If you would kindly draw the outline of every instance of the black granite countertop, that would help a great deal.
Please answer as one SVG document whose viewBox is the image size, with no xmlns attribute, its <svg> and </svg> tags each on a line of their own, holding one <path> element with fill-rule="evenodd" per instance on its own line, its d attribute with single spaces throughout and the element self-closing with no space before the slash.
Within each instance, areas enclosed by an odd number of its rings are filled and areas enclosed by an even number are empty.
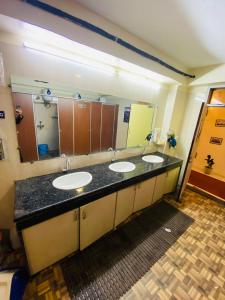
<svg viewBox="0 0 225 300">
<path fill-rule="evenodd" d="M 86 171 L 91 173 L 93 178 L 91 183 L 82 188 L 68 191 L 54 188 L 52 184 L 52 181 L 59 176 L 64 175 L 64 173 L 60 172 L 47 175 L 29 178 L 24 180 L 16 181 L 16 193 L 14 217 L 18 230 L 28 227 L 55 216 L 88 203 L 106 195 L 128 186 L 160 174 L 168 170 L 176 167 L 182 164 L 182 160 L 157 152 L 152 153 L 164 158 L 163 163 L 147 163 L 142 160 L 142 155 L 137 156 L 124 159 L 117 161 L 128 161 L 133 163 L 137 166 L 134 171 L 125 173 L 120 173 L 112 171 L 108 168 L 111 162 L 109 162 L 71 170 L 67 173 L 82 171 Z"/>
</svg>

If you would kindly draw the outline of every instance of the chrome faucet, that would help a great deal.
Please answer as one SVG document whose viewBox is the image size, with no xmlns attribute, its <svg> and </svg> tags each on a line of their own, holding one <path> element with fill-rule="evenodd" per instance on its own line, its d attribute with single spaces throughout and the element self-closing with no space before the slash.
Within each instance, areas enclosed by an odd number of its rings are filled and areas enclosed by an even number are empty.
<svg viewBox="0 0 225 300">
<path fill-rule="evenodd" d="M 149 145 L 144 145 L 142 155 L 144 155 L 148 146 Z"/>
<path fill-rule="evenodd" d="M 63 158 L 63 163 L 62 170 L 63 172 L 67 172 L 70 168 L 70 161 L 69 157 L 67 157 L 64 153 L 63 155 L 62 153 L 61 158 Z"/>
<path fill-rule="evenodd" d="M 111 147 L 109 148 L 108 149 L 109 152 L 113 152 L 113 156 L 111 160 L 111 162 L 115 161 L 116 159 L 116 150 L 115 150 Z"/>
</svg>

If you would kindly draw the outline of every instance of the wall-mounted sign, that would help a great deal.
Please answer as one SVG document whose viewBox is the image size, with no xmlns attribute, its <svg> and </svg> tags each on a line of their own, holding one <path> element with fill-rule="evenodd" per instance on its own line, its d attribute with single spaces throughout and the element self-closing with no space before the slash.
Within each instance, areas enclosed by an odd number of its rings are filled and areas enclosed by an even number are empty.
<svg viewBox="0 0 225 300">
<path fill-rule="evenodd" d="M 223 138 L 213 137 L 210 138 L 210 143 L 218 145 L 221 145 L 223 140 Z"/>
<path fill-rule="evenodd" d="M 216 119 L 215 126 L 218 127 L 225 127 L 225 119 Z"/>
<path fill-rule="evenodd" d="M 0 119 L 5 119 L 5 112 L 4 111 L 0 111 Z"/>
</svg>

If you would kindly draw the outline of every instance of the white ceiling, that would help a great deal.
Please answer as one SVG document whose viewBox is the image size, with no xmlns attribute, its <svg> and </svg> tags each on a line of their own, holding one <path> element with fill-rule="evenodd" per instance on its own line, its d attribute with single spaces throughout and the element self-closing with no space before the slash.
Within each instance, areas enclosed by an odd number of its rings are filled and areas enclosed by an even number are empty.
<svg viewBox="0 0 225 300">
<path fill-rule="evenodd" d="M 177 83 L 173 79 L 154 72 L 150 70 L 131 63 L 101 51 L 89 47 L 66 38 L 60 35 L 39 27 L 27 23 L 4 15 L 0 14 L 0 41 L 15 44 L 21 46 L 23 46 L 25 41 L 26 47 L 44 52 L 50 51 L 50 53 L 54 52 L 54 55 L 61 57 L 67 56 L 68 57 L 75 56 L 74 60 L 78 59 L 78 56 L 84 60 L 84 58 L 93 60 L 101 64 L 110 65 L 121 71 L 127 70 L 127 71 L 153 80 L 152 86 L 158 87 L 157 82 L 172 84 Z M 62 56 L 55 54 L 55 51 L 60 51 L 61 55 Z M 49 46 L 51 50 L 46 50 Z"/>
<path fill-rule="evenodd" d="M 201 67 L 225 62 L 225 0 L 78 0 L 76 1 L 85 6 L 140 38 L 146 41 L 158 50 L 160 50 L 189 68 Z"/>
</svg>

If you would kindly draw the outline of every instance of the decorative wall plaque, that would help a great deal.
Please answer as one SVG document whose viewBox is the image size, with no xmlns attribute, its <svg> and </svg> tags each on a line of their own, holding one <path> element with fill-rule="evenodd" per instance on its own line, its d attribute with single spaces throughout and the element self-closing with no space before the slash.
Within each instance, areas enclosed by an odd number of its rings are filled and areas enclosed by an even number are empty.
<svg viewBox="0 0 225 300">
<path fill-rule="evenodd" d="M 215 126 L 218 127 L 225 127 L 225 119 L 216 119 Z"/>
<path fill-rule="evenodd" d="M 210 143 L 218 145 L 221 145 L 223 140 L 223 138 L 215 137 L 211 137 L 210 139 Z"/>
</svg>

